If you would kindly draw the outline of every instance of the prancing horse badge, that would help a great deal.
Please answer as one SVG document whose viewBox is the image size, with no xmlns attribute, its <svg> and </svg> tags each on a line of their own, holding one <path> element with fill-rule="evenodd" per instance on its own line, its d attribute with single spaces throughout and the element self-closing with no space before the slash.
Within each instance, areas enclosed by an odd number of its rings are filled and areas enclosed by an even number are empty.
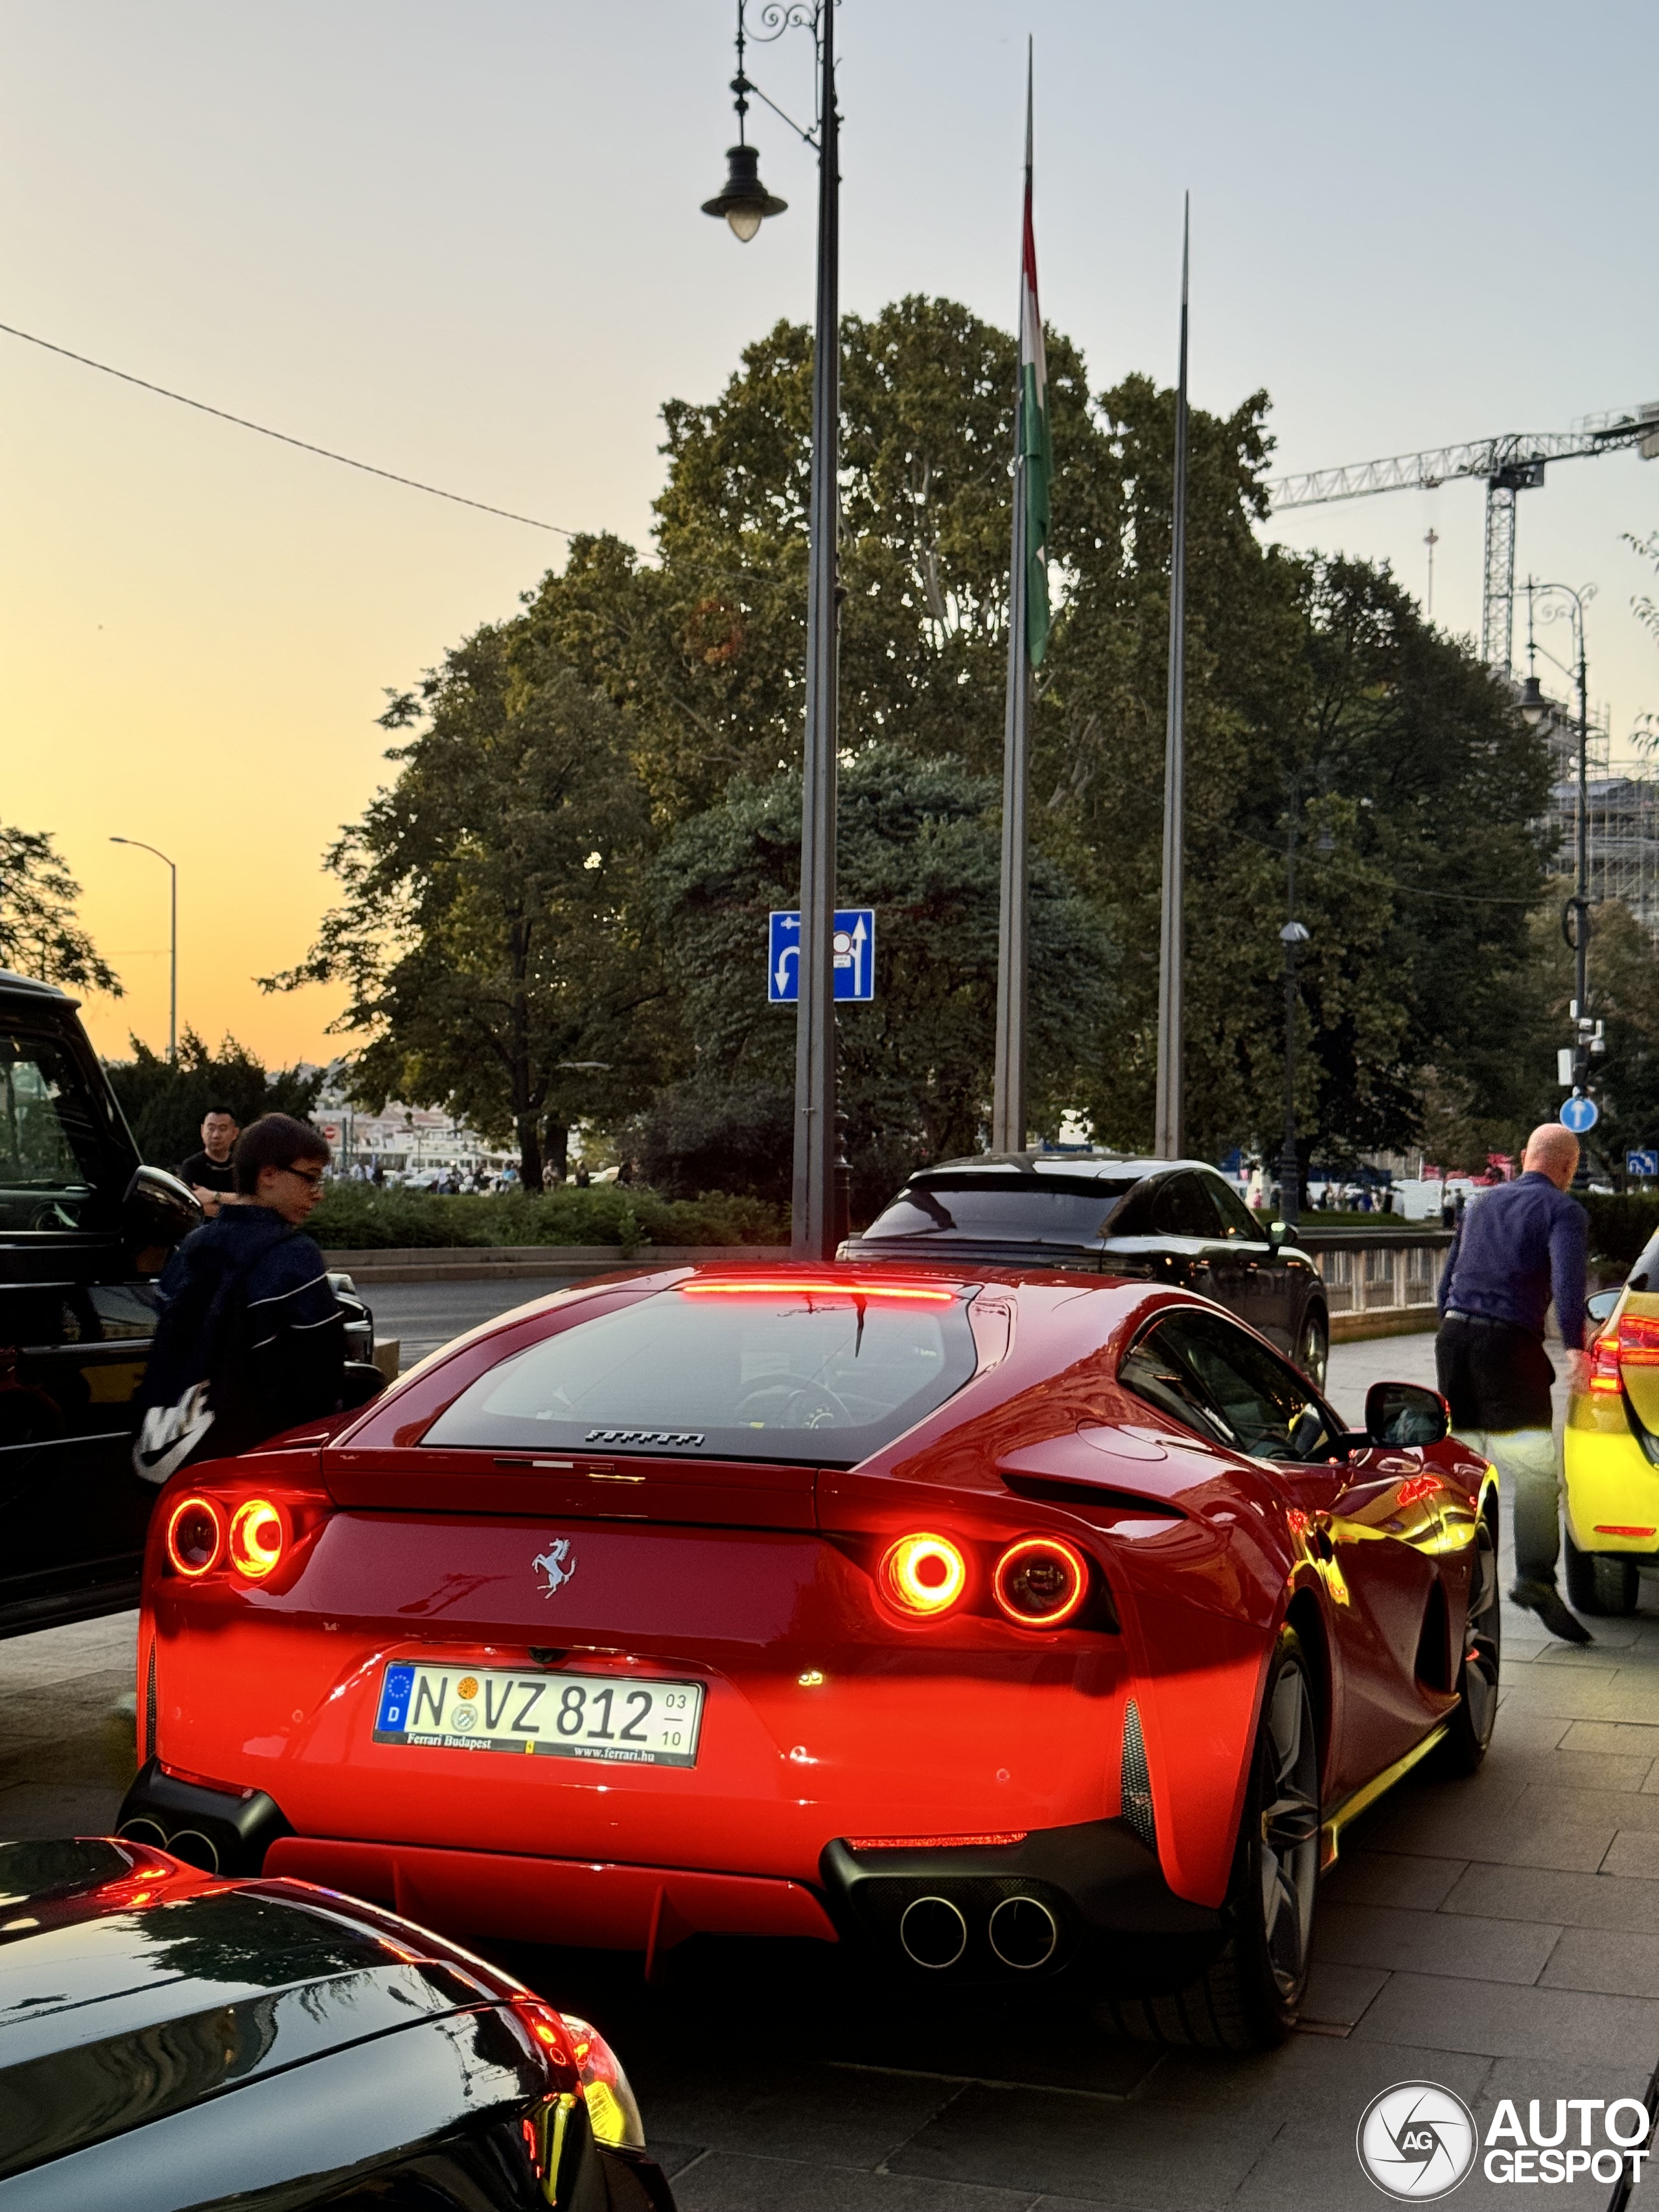
<svg viewBox="0 0 1659 2212">
<path fill-rule="evenodd" d="M 543 1595 L 550 1598 L 573 1577 L 578 1563 L 570 1556 L 570 1539 L 550 1539 L 548 1550 L 532 1560 L 532 1566 L 545 1577 Z"/>
</svg>

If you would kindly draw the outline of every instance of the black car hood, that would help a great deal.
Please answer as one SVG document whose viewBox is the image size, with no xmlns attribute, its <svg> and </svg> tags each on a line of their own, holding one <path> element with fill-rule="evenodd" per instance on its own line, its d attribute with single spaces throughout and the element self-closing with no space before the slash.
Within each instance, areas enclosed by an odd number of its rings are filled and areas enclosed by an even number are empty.
<svg viewBox="0 0 1659 2212">
<path fill-rule="evenodd" d="M 0 1845 L 0 2176 L 9 2175 L 181 2110 L 230 2087 L 489 1999 L 492 1993 L 445 1961 L 422 1959 L 319 1894 L 313 1906 L 257 1884 L 233 1887 L 202 1881 L 163 1856 L 85 1839 L 70 1844 Z"/>
</svg>

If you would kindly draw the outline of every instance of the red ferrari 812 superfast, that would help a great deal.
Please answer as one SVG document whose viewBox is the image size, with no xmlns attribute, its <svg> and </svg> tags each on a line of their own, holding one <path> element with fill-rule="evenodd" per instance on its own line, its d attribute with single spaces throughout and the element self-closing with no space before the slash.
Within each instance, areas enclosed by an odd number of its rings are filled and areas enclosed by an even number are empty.
<svg viewBox="0 0 1659 2212">
<path fill-rule="evenodd" d="M 937 1984 L 1079 1983 L 1136 2033 L 1243 2049 L 1276 2039 L 1294 2018 L 1305 1980 L 1318 1875 L 1350 1820 L 1428 1752 L 1468 1770 L 1483 1756 L 1497 1711 L 1496 1478 L 1451 1438 L 1435 1394 L 1404 1383 L 1376 1386 L 1364 1432 L 1346 1431 L 1306 1379 L 1261 1338 L 1208 1301 L 1142 1284 L 1031 1271 L 780 1264 L 636 1271 L 560 1291 L 435 1352 L 368 1408 L 174 1476 L 153 1520 L 139 1653 L 141 1772 L 123 1809 L 123 1832 L 225 1872 L 294 1875 L 462 1934 L 666 1952 L 698 1931 L 841 1941 L 888 1971 Z"/>
</svg>

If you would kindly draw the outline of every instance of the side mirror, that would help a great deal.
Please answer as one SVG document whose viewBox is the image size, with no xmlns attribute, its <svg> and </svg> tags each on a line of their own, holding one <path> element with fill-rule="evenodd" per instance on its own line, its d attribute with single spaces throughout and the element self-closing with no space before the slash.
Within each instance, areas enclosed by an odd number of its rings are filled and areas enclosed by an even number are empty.
<svg viewBox="0 0 1659 2212">
<path fill-rule="evenodd" d="M 363 1362 L 346 1361 L 343 1370 L 342 1405 L 344 1410 L 356 1410 L 370 1402 L 386 1389 L 386 1378 L 377 1368 Z"/>
<path fill-rule="evenodd" d="M 1401 1381 L 1375 1383 L 1367 1393 L 1365 1413 L 1367 1435 L 1372 1444 L 1421 1447 L 1443 1441 L 1450 1430 L 1449 1407 L 1437 1391 Z"/>
<path fill-rule="evenodd" d="M 122 1203 L 122 1232 L 131 1263 L 139 1275 L 157 1275 L 177 1244 L 204 1219 L 204 1211 L 190 1188 L 176 1177 L 151 1165 L 139 1165 L 130 1180 Z"/>
<path fill-rule="evenodd" d="M 1288 1225 L 1281 1220 L 1275 1220 L 1267 1225 L 1267 1239 L 1271 1250 L 1276 1252 L 1280 1249 L 1291 1236 Z"/>
<path fill-rule="evenodd" d="M 1599 1324 L 1607 1322 L 1610 1318 L 1621 1294 L 1618 1287 L 1595 1291 L 1585 1300 L 1585 1310 L 1589 1318 Z"/>
</svg>

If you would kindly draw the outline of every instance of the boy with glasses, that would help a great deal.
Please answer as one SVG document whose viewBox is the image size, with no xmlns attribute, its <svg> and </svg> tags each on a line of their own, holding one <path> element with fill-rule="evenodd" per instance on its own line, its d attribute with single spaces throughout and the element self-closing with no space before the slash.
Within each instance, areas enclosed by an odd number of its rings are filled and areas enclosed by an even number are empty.
<svg viewBox="0 0 1659 2212">
<path fill-rule="evenodd" d="M 328 1282 L 323 1253 L 301 1228 L 320 1197 L 329 1146 L 317 1131 L 285 1115 L 264 1115 L 240 1134 L 233 1153 L 237 1201 L 183 1240 L 160 1279 L 163 1308 L 141 1399 L 143 1422 L 133 1451 L 135 1469 L 156 1484 L 188 1461 L 229 1456 L 297 1425 L 341 1407 L 345 1352 L 343 1321 Z"/>
</svg>

